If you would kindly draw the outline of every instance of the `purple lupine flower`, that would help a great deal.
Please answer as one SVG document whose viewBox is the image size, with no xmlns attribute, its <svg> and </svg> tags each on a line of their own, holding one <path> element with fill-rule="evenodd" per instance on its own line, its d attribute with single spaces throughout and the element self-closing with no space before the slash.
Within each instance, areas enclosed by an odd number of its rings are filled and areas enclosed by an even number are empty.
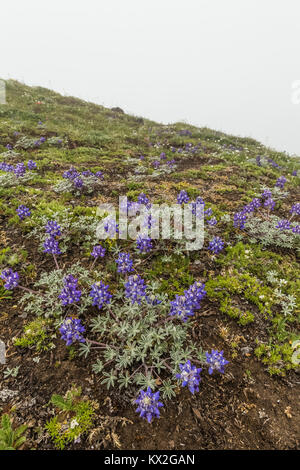
<svg viewBox="0 0 300 470">
<path fill-rule="evenodd" d="M 280 188 L 283 189 L 285 184 L 287 180 L 284 176 L 280 176 L 277 180 L 275 184 L 275 186 Z"/>
<path fill-rule="evenodd" d="M 165 152 L 162 152 L 160 155 L 160 159 L 162 160 L 166 159 L 166 155 Z"/>
<path fill-rule="evenodd" d="M 13 148 L 11 144 L 7 144 L 6 147 L 8 150 L 12 150 L 12 148 Z"/>
<path fill-rule="evenodd" d="M 209 245 L 208 249 L 214 253 L 214 254 L 218 254 L 224 247 L 224 243 L 220 237 L 213 237 L 212 241 L 209 244 Z"/>
<path fill-rule="evenodd" d="M 171 168 L 173 168 L 174 167 L 176 163 L 175 159 L 173 159 L 166 162 L 166 164 Z"/>
<path fill-rule="evenodd" d="M 206 361 L 209 366 L 209 370 L 208 371 L 210 375 L 212 374 L 215 369 L 221 373 L 224 373 L 224 366 L 229 363 L 223 356 L 223 351 L 218 352 L 218 351 L 212 349 L 211 353 L 206 352 Z"/>
<path fill-rule="evenodd" d="M 300 215 L 300 203 L 297 203 L 293 204 L 291 209 L 290 212 L 290 213 L 298 215 Z"/>
<path fill-rule="evenodd" d="M 292 175 L 293 176 L 297 176 L 297 170 L 293 170 Z"/>
<path fill-rule="evenodd" d="M 105 232 L 107 232 L 109 238 L 115 238 L 117 232 L 118 234 L 119 232 L 119 226 L 114 218 L 106 218 L 106 223 L 105 221 L 104 228 Z"/>
<path fill-rule="evenodd" d="M 189 360 L 184 364 L 179 364 L 179 367 L 181 371 L 180 373 L 176 374 L 176 378 L 177 378 L 182 381 L 182 387 L 188 386 L 189 389 L 192 394 L 199 391 L 199 384 L 201 380 L 200 373 L 202 370 L 202 368 L 197 368 L 196 366 L 192 366 L 190 360 Z"/>
<path fill-rule="evenodd" d="M 169 315 L 174 316 L 176 316 L 183 321 L 186 322 L 189 317 L 194 315 L 194 310 L 193 306 L 186 297 L 182 296 L 180 296 L 176 294 L 175 299 L 175 300 L 170 302 L 171 308 Z"/>
<path fill-rule="evenodd" d="M 3 270 L 1 274 L 0 278 L 5 281 L 4 286 L 7 290 L 11 290 L 17 287 L 19 283 L 19 275 L 17 272 L 13 272 L 11 268 L 6 268 L 8 269 Z"/>
<path fill-rule="evenodd" d="M 267 189 L 265 190 L 263 191 L 265 192 L 263 192 L 261 197 L 265 199 L 267 199 L 272 198 L 272 194 L 271 190 Z"/>
<path fill-rule="evenodd" d="M 136 412 L 140 413 L 140 417 L 147 419 L 148 422 L 151 423 L 152 419 L 156 417 L 156 419 L 160 417 L 159 407 L 165 406 L 159 401 L 159 391 L 155 393 L 151 391 L 149 386 L 146 391 L 141 390 L 138 397 L 135 401 L 138 405 Z"/>
<path fill-rule="evenodd" d="M 4 171 L 5 172 L 13 172 L 14 168 L 13 165 L 5 163 L 6 162 L 1 162 L 0 165 L 0 170 Z"/>
<path fill-rule="evenodd" d="M 13 171 L 14 171 L 15 176 L 19 178 L 20 177 L 24 176 L 26 172 L 26 168 L 24 164 L 25 163 L 17 163 L 16 166 Z"/>
<path fill-rule="evenodd" d="M 106 285 L 101 281 L 93 284 L 89 295 L 92 297 L 93 301 L 93 306 L 97 306 L 99 310 L 100 309 L 102 308 L 104 304 L 109 304 L 112 297 L 112 296 L 108 289 L 109 289 L 109 285 Z"/>
<path fill-rule="evenodd" d="M 32 160 L 29 160 L 27 164 L 27 166 L 29 170 L 33 170 L 37 168 L 37 163 Z"/>
<path fill-rule="evenodd" d="M 178 204 L 188 203 L 189 201 L 189 197 L 186 191 L 185 190 L 181 190 L 178 194 L 177 196 L 177 200 Z"/>
<path fill-rule="evenodd" d="M 158 169 L 159 165 L 160 167 L 160 162 L 158 160 L 154 160 L 156 161 L 153 161 L 152 166 L 153 164 L 154 169 Z"/>
<path fill-rule="evenodd" d="M 200 301 L 205 297 L 206 293 L 205 288 L 205 284 L 197 281 L 189 287 L 189 289 L 184 291 L 184 296 L 188 304 L 189 304 L 194 308 L 199 309 L 200 307 Z"/>
<path fill-rule="evenodd" d="M 65 277 L 64 282 L 64 288 L 63 288 L 59 297 L 62 301 L 62 304 L 65 306 L 79 301 L 81 296 L 81 290 L 77 289 L 78 280 L 71 275 L 69 275 Z"/>
<path fill-rule="evenodd" d="M 130 254 L 126 253 L 120 253 L 118 258 L 116 261 L 116 262 L 118 266 L 117 272 L 125 274 L 125 273 L 134 271 L 133 270 L 133 262 L 130 256 Z"/>
<path fill-rule="evenodd" d="M 95 247 L 94 245 L 92 252 L 91 251 L 91 256 L 93 256 L 96 260 L 99 257 L 104 257 L 106 250 L 100 245 L 96 245 Z"/>
<path fill-rule="evenodd" d="M 245 227 L 245 223 L 247 219 L 247 217 L 245 213 L 243 212 L 238 212 L 234 214 L 234 227 L 241 229 L 242 229 Z"/>
<path fill-rule="evenodd" d="M 214 217 L 210 218 L 212 219 L 207 220 L 207 224 L 211 226 L 213 226 L 217 224 L 217 219 Z"/>
<path fill-rule="evenodd" d="M 192 214 L 198 217 L 202 217 L 205 212 L 204 210 L 205 204 L 205 203 L 201 197 L 199 196 L 198 195 L 195 202 L 191 202 L 189 206 L 191 208 Z"/>
<path fill-rule="evenodd" d="M 256 162 L 258 166 L 262 166 L 261 163 L 261 156 L 258 155 L 256 158 Z"/>
<path fill-rule="evenodd" d="M 139 158 L 140 160 L 144 160 L 145 157 L 142 155 L 140 155 Z"/>
<path fill-rule="evenodd" d="M 264 201 L 264 206 L 270 208 L 268 209 L 273 210 L 275 206 L 275 201 L 271 198 L 269 198 Z"/>
<path fill-rule="evenodd" d="M 142 253 L 146 253 L 150 252 L 153 247 L 152 243 L 152 239 L 150 237 L 146 237 L 144 238 L 141 236 L 140 235 L 137 239 L 136 244 L 138 250 Z"/>
<path fill-rule="evenodd" d="M 19 205 L 16 211 L 20 219 L 23 220 L 25 218 L 30 216 L 31 215 L 31 211 L 24 205 Z"/>
<path fill-rule="evenodd" d="M 297 225 L 292 228 L 292 232 L 296 234 L 300 234 L 300 225 Z"/>
<path fill-rule="evenodd" d="M 61 236 L 61 228 L 56 221 L 49 220 L 51 221 L 48 221 L 45 227 L 45 230 L 50 236 L 55 237 Z"/>
<path fill-rule="evenodd" d="M 211 208 L 208 208 L 208 209 L 204 211 L 204 214 L 207 216 L 205 217 L 209 217 L 212 216 L 213 212 Z"/>
<path fill-rule="evenodd" d="M 43 137 L 39 137 L 41 138 L 39 139 L 41 143 L 44 143 L 46 141 L 46 137 L 42 136 Z"/>
<path fill-rule="evenodd" d="M 61 254 L 58 241 L 52 236 L 51 236 L 45 240 L 44 244 L 44 248 L 43 252 L 46 253 L 50 253 L 54 255 L 58 255 Z"/>
<path fill-rule="evenodd" d="M 103 180 L 104 178 L 103 172 L 101 171 L 97 171 L 95 174 L 95 175 L 98 179 Z"/>
<path fill-rule="evenodd" d="M 68 317 L 63 322 L 59 329 L 59 330 L 61 334 L 61 339 L 65 341 L 67 346 L 69 346 L 75 342 L 78 341 L 82 343 L 86 341 L 85 340 L 82 334 L 82 333 L 86 332 L 84 327 L 81 323 L 81 320 L 79 319 Z"/>
<path fill-rule="evenodd" d="M 83 182 L 82 178 L 78 177 L 76 177 L 73 181 L 74 186 L 78 189 L 81 189 L 83 186 Z"/>
<path fill-rule="evenodd" d="M 125 297 L 131 299 L 133 305 L 136 301 L 139 305 L 141 303 L 141 299 L 146 296 L 146 285 L 144 279 L 142 279 L 140 275 L 133 275 L 129 276 L 128 281 L 124 284 L 125 286 Z"/>
<path fill-rule="evenodd" d="M 281 230 L 287 230 L 291 229 L 291 228 L 289 220 L 285 219 L 281 220 L 280 220 L 276 226 L 276 228 L 280 229 Z"/>
<path fill-rule="evenodd" d="M 62 176 L 66 179 L 73 180 L 81 175 L 80 174 L 74 167 L 71 167 L 70 169 L 64 172 Z"/>
<path fill-rule="evenodd" d="M 138 203 L 141 204 L 145 205 L 148 209 L 149 207 L 150 209 L 151 205 L 149 201 L 149 199 L 144 193 L 140 193 L 138 197 Z"/>
<path fill-rule="evenodd" d="M 94 175 L 92 171 L 88 170 L 86 170 L 82 172 L 81 175 L 85 177 L 88 177 Z"/>
</svg>

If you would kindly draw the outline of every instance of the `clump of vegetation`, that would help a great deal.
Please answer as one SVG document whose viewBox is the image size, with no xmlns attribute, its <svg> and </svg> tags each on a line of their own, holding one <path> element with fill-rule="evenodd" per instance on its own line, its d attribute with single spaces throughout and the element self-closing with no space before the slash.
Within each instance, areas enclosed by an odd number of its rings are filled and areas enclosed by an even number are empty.
<svg viewBox="0 0 300 470">
<path fill-rule="evenodd" d="M 8 414 L 3 414 L 1 419 L 0 436 L 0 450 L 16 450 L 22 446 L 26 441 L 26 437 L 23 435 L 27 429 L 27 425 L 22 425 L 13 429 L 12 420 Z"/>
<path fill-rule="evenodd" d="M 73 386 L 64 396 L 56 394 L 52 395 L 50 402 L 56 408 L 56 415 L 48 421 L 45 427 L 56 448 L 62 450 L 70 443 L 78 441 L 82 435 L 92 428 L 95 415 L 95 409 L 97 408 L 97 404 L 89 400 L 85 397 L 81 397 L 81 388 Z"/>
</svg>

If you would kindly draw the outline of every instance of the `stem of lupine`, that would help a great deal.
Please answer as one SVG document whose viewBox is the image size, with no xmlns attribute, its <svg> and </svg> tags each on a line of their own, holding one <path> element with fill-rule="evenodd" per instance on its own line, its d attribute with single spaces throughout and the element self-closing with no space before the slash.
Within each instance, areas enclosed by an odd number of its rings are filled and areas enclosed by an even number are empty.
<svg viewBox="0 0 300 470">
<path fill-rule="evenodd" d="M 59 270 L 60 269 L 55 255 L 53 252 L 53 256 L 57 270 Z"/>
</svg>

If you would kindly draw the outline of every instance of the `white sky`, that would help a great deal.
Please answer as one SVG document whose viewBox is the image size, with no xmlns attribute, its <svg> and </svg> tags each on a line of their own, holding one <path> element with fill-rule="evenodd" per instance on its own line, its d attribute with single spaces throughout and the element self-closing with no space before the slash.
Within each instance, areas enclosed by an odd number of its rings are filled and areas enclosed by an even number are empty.
<svg viewBox="0 0 300 470">
<path fill-rule="evenodd" d="M 297 86 L 299 90 L 294 105 L 292 101 L 292 83 L 300 79 L 300 0 L 294 0 L 59 0 L 11 0 L 0 3 L 0 77 L 17 79 L 31 85 L 39 85 L 110 107 L 119 105 L 127 112 L 166 123 L 184 120 L 195 125 L 206 126 L 237 135 L 253 137 L 272 147 L 300 155 L 300 81 Z"/>
</svg>

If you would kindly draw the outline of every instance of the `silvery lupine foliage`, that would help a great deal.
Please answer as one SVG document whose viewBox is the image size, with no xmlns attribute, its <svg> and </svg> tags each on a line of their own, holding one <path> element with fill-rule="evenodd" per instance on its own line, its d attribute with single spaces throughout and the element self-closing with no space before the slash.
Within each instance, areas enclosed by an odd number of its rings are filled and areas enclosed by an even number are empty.
<svg viewBox="0 0 300 470">
<path fill-rule="evenodd" d="M 210 376 L 213 372 L 215 370 L 221 373 L 224 373 L 224 369 L 225 365 L 229 363 L 223 356 L 223 351 L 218 352 L 218 351 L 212 349 L 211 353 L 206 352 L 206 361 L 209 366 L 208 372 L 209 372 Z"/>
<path fill-rule="evenodd" d="M 85 340 L 82 334 L 82 333 L 86 332 L 84 327 L 81 323 L 81 321 L 82 320 L 69 317 L 68 316 L 63 322 L 59 329 L 59 330 L 61 334 L 61 338 L 65 341 L 67 346 L 69 346 L 75 342 L 78 341 L 82 343 L 86 341 Z"/>
<path fill-rule="evenodd" d="M 186 191 L 185 190 L 181 190 L 178 194 L 177 196 L 177 200 L 178 204 L 188 203 L 189 201 L 189 197 Z"/>
<path fill-rule="evenodd" d="M 104 257 L 105 255 L 106 250 L 100 245 L 95 245 L 97 246 L 94 246 L 92 251 L 90 255 L 96 259 L 100 257 Z"/>
<path fill-rule="evenodd" d="M 118 266 L 117 272 L 123 274 L 134 271 L 133 270 L 133 262 L 131 258 L 129 253 L 120 253 L 116 262 Z"/>
<path fill-rule="evenodd" d="M 144 238 L 141 236 L 140 235 L 137 239 L 136 244 L 137 249 L 142 253 L 146 253 L 150 252 L 153 247 L 152 243 L 152 239 L 150 237 L 146 237 Z"/>
<path fill-rule="evenodd" d="M 209 244 L 208 249 L 214 253 L 214 254 L 218 254 L 224 247 L 224 243 L 220 237 L 213 237 L 212 241 Z"/>
<path fill-rule="evenodd" d="M 138 406 L 136 410 L 140 415 L 140 417 L 147 419 L 148 423 L 152 423 L 151 422 L 154 417 L 159 418 L 160 415 L 159 408 L 165 406 L 159 401 L 159 397 L 160 393 L 158 392 L 152 392 L 149 386 L 146 391 L 141 390 L 139 395 L 135 402 Z"/>
<path fill-rule="evenodd" d="M 202 368 L 197 368 L 196 366 L 192 366 L 190 360 L 189 360 L 184 364 L 180 364 L 179 367 L 181 372 L 175 375 L 181 382 L 182 380 L 182 387 L 188 386 L 189 389 L 192 394 L 199 391 L 199 384 L 201 380 L 200 373 L 202 370 Z"/>
<path fill-rule="evenodd" d="M 19 205 L 16 211 L 21 221 L 22 220 L 25 218 L 30 216 L 31 214 L 30 210 L 24 205 Z"/>
<path fill-rule="evenodd" d="M 64 288 L 63 288 L 59 297 L 61 299 L 62 303 L 63 306 L 69 305 L 75 303 L 79 301 L 81 296 L 81 290 L 77 290 L 78 279 L 74 278 L 71 274 L 64 278 Z"/>
<path fill-rule="evenodd" d="M 14 271 L 10 268 L 6 268 L 8 269 L 3 270 L 0 277 L 1 277 L 1 279 L 5 281 L 4 286 L 7 290 L 11 290 L 19 286 L 19 274 L 16 272 L 12 272 Z"/>
<path fill-rule="evenodd" d="M 139 305 L 141 303 L 141 299 L 146 296 L 146 285 L 144 279 L 142 279 L 140 275 L 133 275 L 129 276 L 128 281 L 124 284 L 125 288 L 125 297 L 131 300 L 131 301 L 133 305 L 136 301 Z"/>
<path fill-rule="evenodd" d="M 100 311 L 104 305 L 105 304 L 109 304 L 112 297 L 111 293 L 109 291 L 109 286 L 104 284 L 102 281 L 93 284 L 90 292 L 90 296 L 93 300 L 92 306 L 97 306 Z"/>
</svg>

